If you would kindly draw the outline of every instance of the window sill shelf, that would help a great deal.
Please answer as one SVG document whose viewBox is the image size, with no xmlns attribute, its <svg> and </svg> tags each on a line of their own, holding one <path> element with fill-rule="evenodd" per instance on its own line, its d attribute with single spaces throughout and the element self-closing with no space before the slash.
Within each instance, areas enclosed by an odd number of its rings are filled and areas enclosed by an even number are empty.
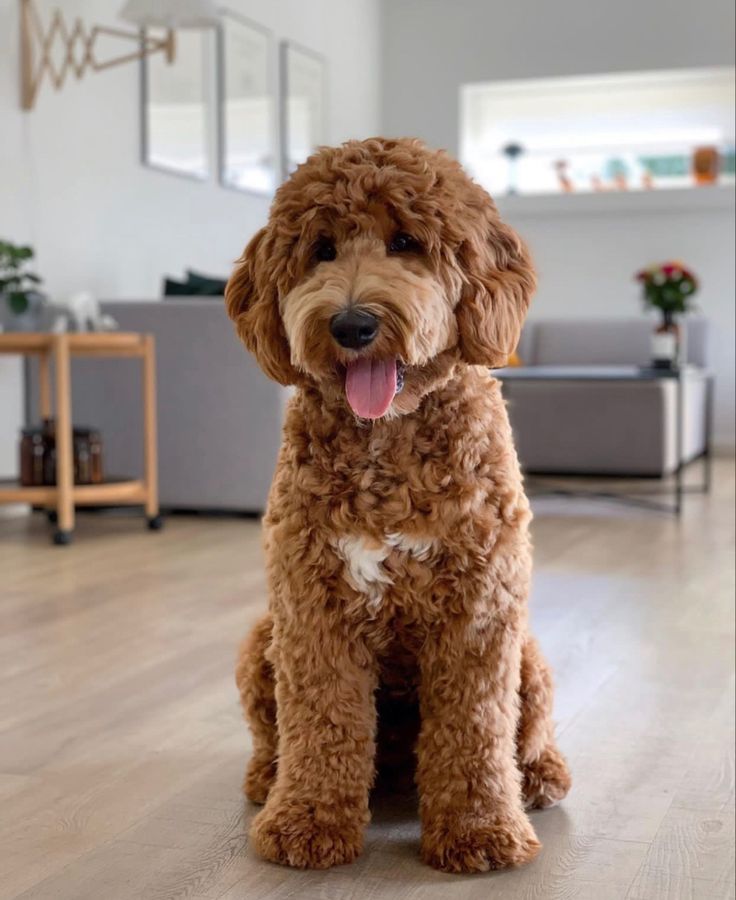
<svg viewBox="0 0 736 900">
<path fill-rule="evenodd" d="M 717 185 L 706 187 L 687 189 L 665 189 L 645 191 L 515 196 L 497 196 L 496 202 L 502 216 L 514 219 L 529 217 L 568 215 L 586 216 L 591 215 L 607 215 L 632 212 L 649 213 L 668 211 L 733 210 L 736 193 L 733 185 Z"/>
</svg>

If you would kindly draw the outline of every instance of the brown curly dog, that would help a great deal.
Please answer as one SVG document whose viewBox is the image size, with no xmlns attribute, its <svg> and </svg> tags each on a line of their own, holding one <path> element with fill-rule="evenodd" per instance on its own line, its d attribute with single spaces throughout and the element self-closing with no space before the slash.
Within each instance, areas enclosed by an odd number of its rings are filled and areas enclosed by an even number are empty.
<svg viewBox="0 0 736 900">
<path fill-rule="evenodd" d="M 295 387 L 264 524 L 271 610 L 242 647 L 236 678 L 255 744 L 245 781 L 246 796 L 266 807 L 254 818 L 251 835 L 256 850 L 268 860 L 299 867 L 323 868 L 353 860 L 361 851 L 376 767 L 399 779 L 414 772 L 420 796 L 423 859 L 451 873 L 475 871 L 525 863 L 540 847 L 523 807 L 546 807 L 564 796 L 571 785 L 566 765 L 553 740 L 551 675 L 526 627 L 530 566 L 529 511 L 499 384 L 487 370 L 503 365 L 516 343 L 536 281 L 526 249 L 515 233 L 501 222 L 492 200 L 452 159 L 413 140 L 370 139 L 316 152 L 277 192 L 268 224 L 252 238 L 227 287 L 227 307 L 241 337 L 270 378 Z"/>
</svg>

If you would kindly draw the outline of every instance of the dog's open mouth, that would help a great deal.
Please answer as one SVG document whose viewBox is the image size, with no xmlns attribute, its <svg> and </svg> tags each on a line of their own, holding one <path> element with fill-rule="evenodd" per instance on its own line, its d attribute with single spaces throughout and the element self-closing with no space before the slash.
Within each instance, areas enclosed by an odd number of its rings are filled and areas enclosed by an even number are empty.
<svg viewBox="0 0 736 900">
<path fill-rule="evenodd" d="M 383 359 L 374 359 L 362 357 L 351 362 L 346 366 L 345 381 L 345 389 L 348 402 L 354 413 L 361 418 L 378 419 L 386 414 L 396 394 L 400 392 L 404 385 L 405 366 L 397 358 Z"/>
</svg>

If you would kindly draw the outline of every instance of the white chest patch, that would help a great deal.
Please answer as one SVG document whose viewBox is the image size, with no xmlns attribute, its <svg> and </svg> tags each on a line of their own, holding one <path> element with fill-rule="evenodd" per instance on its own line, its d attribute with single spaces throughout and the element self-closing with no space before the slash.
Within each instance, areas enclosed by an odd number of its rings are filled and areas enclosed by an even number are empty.
<svg viewBox="0 0 736 900">
<path fill-rule="evenodd" d="M 424 561 L 428 558 L 435 546 L 435 542 L 431 539 L 397 533 L 387 535 L 387 543 L 392 547 L 400 551 L 405 552 L 420 561 Z"/>
<path fill-rule="evenodd" d="M 391 550 L 390 546 L 371 541 L 361 536 L 345 536 L 337 540 L 338 553 L 345 563 L 347 577 L 353 588 L 366 595 L 370 606 L 379 606 L 381 599 L 384 585 L 392 583 L 382 564 Z"/>
<path fill-rule="evenodd" d="M 422 561 L 428 559 L 435 544 L 433 540 L 405 535 L 398 533 L 392 533 L 382 542 L 358 535 L 349 535 L 339 538 L 336 542 L 337 553 L 345 563 L 347 579 L 353 588 L 366 596 L 368 608 L 375 612 L 380 605 L 385 587 L 393 583 L 383 564 L 393 549 Z"/>
</svg>

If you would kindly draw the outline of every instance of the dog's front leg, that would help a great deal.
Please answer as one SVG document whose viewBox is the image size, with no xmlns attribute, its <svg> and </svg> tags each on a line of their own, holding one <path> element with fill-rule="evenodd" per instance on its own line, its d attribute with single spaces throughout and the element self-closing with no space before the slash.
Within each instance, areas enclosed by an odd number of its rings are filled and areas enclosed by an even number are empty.
<svg viewBox="0 0 736 900">
<path fill-rule="evenodd" d="M 518 721 L 518 695 L 522 630 L 519 612 L 513 610 L 480 625 L 471 617 L 459 617 L 439 625 L 426 642 L 421 653 L 421 705 L 422 723 L 418 749 L 418 779 L 422 817 L 422 855 L 427 863 L 448 872 L 484 871 L 523 863 L 534 857 L 540 846 L 522 806 L 520 778 L 515 758 L 515 738 Z"/>
<path fill-rule="evenodd" d="M 250 836 L 258 853 L 274 862 L 302 868 L 324 868 L 352 861 L 362 850 L 364 828 L 369 819 L 368 798 L 374 767 L 375 706 L 374 702 L 375 676 L 371 657 L 354 633 L 349 636 L 338 621 L 327 621 L 324 614 L 309 616 L 294 609 L 286 622 L 276 618 L 274 638 L 279 740 L 277 777 L 263 810 L 254 820 Z"/>
</svg>

